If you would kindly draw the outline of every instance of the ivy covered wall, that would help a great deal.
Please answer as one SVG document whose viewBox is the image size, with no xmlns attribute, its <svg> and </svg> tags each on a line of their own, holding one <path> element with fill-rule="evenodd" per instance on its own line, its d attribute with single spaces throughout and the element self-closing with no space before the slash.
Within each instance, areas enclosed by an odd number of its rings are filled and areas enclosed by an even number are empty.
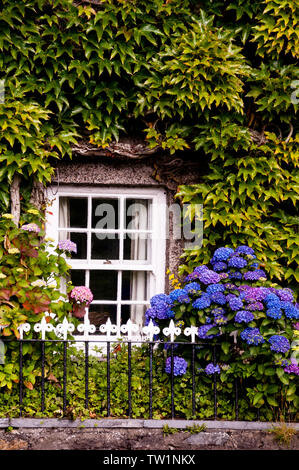
<svg viewBox="0 0 299 470">
<path fill-rule="evenodd" d="M 56 160 L 72 155 L 72 147 L 84 140 L 94 147 L 110 149 L 116 141 L 132 136 L 145 141 L 158 160 L 167 153 L 174 158 L 192 154 L 194 159 L 203 165 L 196 184 L 178 187 L 178 196 L 181 201 L 194 204 L 203 203 L 204 230 L 203 249 L 186 253 L 182 271 L 191 265 L 206 261 L 217 246 L 248 244 L 254 248 L 259 258 L 264 261 L 274 281 L 285 279 L 287 284 L 294 286 L 299 276 L 296 271 L 298 256 L 298 219 L 295 208 L 298 189 L 298 131 L 296 127 L 296 110 L 298 106 L 298 5 L 297 1 L 265 0 L 199 1 L 191 0 L 100 0 L 80 1 L 60 0 L 2 0 L 0 15 L 0 76 L 5 92 L 0 109 L 0 203 L 3 211 L 7 211 L 11 203 L 11 188 L 19 182 L 22 189 L 22 209 L 28 203 L 33 179 L 45 184 L 51 180 Z"/>
</svg>

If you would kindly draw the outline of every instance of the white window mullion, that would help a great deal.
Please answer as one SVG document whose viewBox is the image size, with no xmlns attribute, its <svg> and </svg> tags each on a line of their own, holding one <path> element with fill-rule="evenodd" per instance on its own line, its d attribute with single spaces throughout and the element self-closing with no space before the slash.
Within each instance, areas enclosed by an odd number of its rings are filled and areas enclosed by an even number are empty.
<svg viewBox="0 0 299 470">
<path fill-rule="evenodd" d="M 117 324 L 118 328 L 120 328 L 121 322 L 121 305 L 122 287 L 122 271 L 119 270 L 118 272 L 117 285 Z"/>
</svg>

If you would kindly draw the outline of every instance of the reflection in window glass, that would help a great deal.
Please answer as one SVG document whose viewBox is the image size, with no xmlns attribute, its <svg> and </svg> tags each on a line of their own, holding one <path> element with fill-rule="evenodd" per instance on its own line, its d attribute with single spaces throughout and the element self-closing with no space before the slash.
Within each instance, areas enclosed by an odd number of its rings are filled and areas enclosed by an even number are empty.
<svg viewBox="0 0 299 470">
<path fill-rule="evenodd" d="M 108 260 L 112 259 L 115 260 L 119 259 L 119 235 L 111 233 L 105 234 L 93 233 L 91 236 L 91 258 L 94 259 Z"/>
<path fill-rule="evenodd" d="M 150 205 L 150 201 L 145 199 L 126 199 L 125 208 L 125 229 L 132 230 L 146 230 L 150 229 L 150 223 L 149 219 L 150 215 L 149 207 Z"/>
<path fill-rule="evenodd" d="M 141 271 L 124 271 L 122 274 L 122 300 L 138 300 L 143 301 L 147 300 L 147 282 L 148 276 L 147 272 Z"/>
<path fill-rule="evenodd" d="M 94 270 L 90 270 L 90 288 L 93 294 L 95 300 L 117 300 L 117 278 L 118 274 L 117 271 Z"/>
<path fill-rule="evenodd" d="M 146 261 L 150 260 L 149 259 L 149 253 L 151 238 L 149 234 L 145 234 L 127 233 L 124 238 L 124 260 Z"/>
<path fill-rule="evenodd" d="M 92 228 L 105 230 L 110 229 L 114 230 L 119 228 L 119 200 L 106 198 L 107 199 L 97 198 L 93 198 L 92 203 Z"/>
<path fill-rule="evenodd" d="M 62 228 L 74 227 L 75 228 L 87 228 L 88 212 L 88 203 L 87 198 L 61 197 L 59 199 L 59 227 Z"/>
<path fill-rule="evenodd" d="M 106 323 L 109 318 L 113 324 L 116 324 L 116 316 L 117 306 L 115 305 L 103 305 L 91 304 L 89 307 L 89 318 L 90 322 L 96 326 L 99 326 Z"/>
</svg>

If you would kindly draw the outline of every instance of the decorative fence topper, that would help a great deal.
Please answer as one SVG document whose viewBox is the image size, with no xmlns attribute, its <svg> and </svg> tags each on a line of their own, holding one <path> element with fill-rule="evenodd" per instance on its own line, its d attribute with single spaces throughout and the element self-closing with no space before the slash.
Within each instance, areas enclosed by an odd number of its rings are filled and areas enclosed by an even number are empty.
<svg viewBox="0 0 299 470">
<path fill-rule="evenodd" d="M 66 341 L 73 339 L 68 336 L 74 333 L 76 341 L 89 341 L 104 342 L 117 341 L 124 339 L 128 342 L 132 341 L 143 342 L 155 342 L 155 337 L 162 333 L 165 337 L 169 337 L 171 343 L 175 342 L 175 336 L 183 335 L 191 338 L 191 343 L 195 343 L 198 330 L 198 326 L 193 326 L 183 329 L 175 325 L 174 321 L 170 319 L 169 326 L 162 329 L 156 325 L 151 320 L 147 326 L 141 326 L 132 322 L 130 319 L 126 323 L 119 326 L 112 324 L 110 318 L 103 324 L 97 327 L 90 322 L 86 314 L 83 322 L 76 328 L 74 324 L 65 317 L 63 321 L 57 325 L 47 322 L 45 314 L 41 321 L 32 325 L 25 323 L 18 327 L 20 340 L 26 340 L 26 334 L 32 331 L 40 334 L 39 340 L 45 341 L 50 340 L 56 340 L 53 338 L 47 338 L 47 333 L 54 333 L 58 340 Z M 0 333 L 6 327 L 0 325 Z M 76 337 L 76 330 L 78 334 Z"/>
</svg>

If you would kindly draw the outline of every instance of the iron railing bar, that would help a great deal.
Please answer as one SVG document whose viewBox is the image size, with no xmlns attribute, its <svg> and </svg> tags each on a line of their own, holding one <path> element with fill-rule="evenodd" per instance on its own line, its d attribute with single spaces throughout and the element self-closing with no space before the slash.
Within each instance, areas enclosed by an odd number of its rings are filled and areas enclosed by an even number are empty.
<svg viewBox="0 0 299 470">
<path fill-rule="evenodd" d="M 152 386 L 153 388 L 153 345 L 151 341 L 149 344 L 149 419 L 152 419 L 152 405 L 153 391 Z"/>
<path fill-rule="evenodd" d="M 192 415 L 194 418 L 196 413 L 195 398 L 195 346 L 196 345 L 192 344 Z"/>
<path fill-rule="evenodd" d="M 216 372 L 214 372 L 213 376 L 213 380 L 214 386 L 213 384 L 214 392 L 214 418 L 216 421 L 217 417 L 217 376 Z M 213 349 L 213 362 L 214 368 L 216 365 L 216 347 L 214 344 Z"/>
<path fill-rule="evenodd" d="M 19 416 L 22 417 L 22 413 L 23 395 L 23 342 L 22 340 L 18 340 L 20 341 L 19 346 Z"/>
<path fill-rule="evenodd" d="M 131 392 L 132 394 L 131 383 L 132 376 L 131 363 L 131 349 L 132 345 L 131 342 L 128 342 L 128 415 L 130 419 L 132 416 L 132 399 Z"/>
<path fill-rule="evenodd" d="M 110 342 L 107 342 L 107 417 L 110 417 L 110 377 Z"/>
<path fill-rule="evenodd" d="M 171 418 L 174 419 L 175 415 L 174 396 L 174 343 L 171 343 Z"/>
<path fill-rule="evenodd" d="M 63 353 L 63 414 L 67 413 L 66 412 L 66 401 L 67 383 L 67 341 L 64 341 L 63 344 L 64 344 Z"/>
<path fill-rule="evenodd" d="M 45 342 L 43 339 L 41 342 L 41 352 L 42 356 L 41 361 L 41 412 L 43 413 L 45 409 Z"/>
<path fill-rule="evenodd" d="M 87 340 L 85 343 L 85 408 L 88 409 L 89 405 L 89 343 Z"/>
</svg>

